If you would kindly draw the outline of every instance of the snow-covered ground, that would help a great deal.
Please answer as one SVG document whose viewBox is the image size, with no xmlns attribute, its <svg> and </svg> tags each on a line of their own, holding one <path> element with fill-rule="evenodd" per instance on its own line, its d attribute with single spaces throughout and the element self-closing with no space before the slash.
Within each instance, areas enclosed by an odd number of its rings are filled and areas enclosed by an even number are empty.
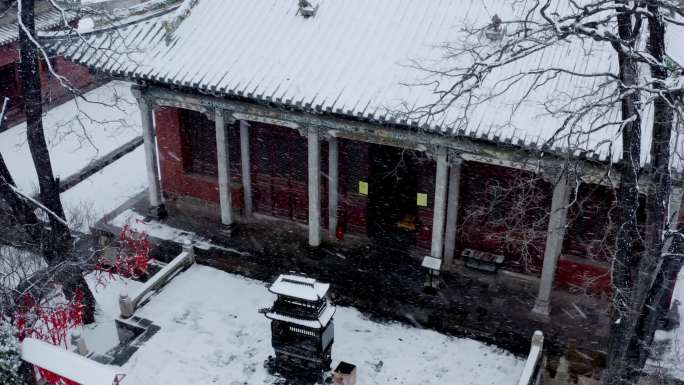
<svg viewBox="0 0 684 385">
<path fill-rule="evenodd" d="M 118 207 L 147 187 L 146 171 L 144 166 L 144 150 L 141 146 L 132 152 L 124 156 L 70 189 L 61 194 L 62 201 L 68 221 L 76 228 L 83 232 L 88 232 L 90 225 Z"/>
<path fill-rule="evenodd" d="M 73 174 L 91 162 L 136 137 L 141 135 L 140 113 L 135 100 L 131 93 L 129 83 L 115 81 L 94 89 L 85 95 L 87 99 L 94 102 L 87 102 L 81 99 L 69 101 L 48 111 L 43 120 L 45 134 L 52 161 L 54 174 L 63 179 Z M 17 185 L 23 192 L 32 193 L 37 192 L 37 176 L 33 167 L 33 163 L 26 140 L 26 124 L 22 123 L 0 134 L 0 150 Z"/>
<path fill-rule="evenodd" d="M 122 368 L 127 375 L 123 384 L 270 384 L 274 381 L 262 364 L 273 353 L 270 343 L 269 321 L 256 310 L 272 304 L 273 296 L 262 283 L 233 275 L 205 266 L 195 265 L 177 277 L 135 315 L 154 321 L 162 329 L 142 346 Z M 384 324 L 370 321 L 353 308 L 338 307 L 335 317 L 335 342 L 333 348 L 333 366 L 341 359 L 358 365 L 359 385 L 411 384 L 432 385 L 453 383 L 466 384 L 515 384 L 525 362 L 508 353 L 472 340 L 453 338 L 435 332 L 394 323 Z M 98 321 L 104 326 L 119 313 L 116 301 L 122 281 L 116 281 L 115 285 L 95 292 L 99 304 Z M 101 343 L 111 345 L 112 341 L 102 334 L 87 343 L 96 351 L 103 350 L 93 345 Z"/>
<path fill-rule="evenodd" d="M 63 179 L 86 167 L 90 162 L 99 158 L 141 134 L 140 113 L 128 83 L 115 81 L 104 85 L 87 93 L 85 97 L 93 103 L 82 100 L 72 100 L 47 112 L 43 121 L 55 175 Z M 74 228 L 86 232 L 90 224 L 146 188 L 144 161 L 144 152 L 141 146 L 61 195 L 67 218 Z M 0 150 L 19 188 L 29 194 L 37 194 L 37 178 L 26 140 L 26 125 L 22 123 L 0 134 Z"/>
</svg>

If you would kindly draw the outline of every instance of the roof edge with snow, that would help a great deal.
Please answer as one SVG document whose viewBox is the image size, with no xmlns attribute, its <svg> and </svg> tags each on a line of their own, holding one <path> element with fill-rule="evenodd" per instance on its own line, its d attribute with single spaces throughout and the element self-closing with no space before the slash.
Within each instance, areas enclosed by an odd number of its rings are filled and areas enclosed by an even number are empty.
<svg viewBox="0 0 684 385">
<path fill-rule="evenodd" d="M 21 345 L 21 353 L 22 359 L 36 366 L 83 385 L 111 385 L 124 376 L 119 368 L 102 364 L 64 349 L 36 339 L 30 338 L 25 338 Z"/>
</svg>

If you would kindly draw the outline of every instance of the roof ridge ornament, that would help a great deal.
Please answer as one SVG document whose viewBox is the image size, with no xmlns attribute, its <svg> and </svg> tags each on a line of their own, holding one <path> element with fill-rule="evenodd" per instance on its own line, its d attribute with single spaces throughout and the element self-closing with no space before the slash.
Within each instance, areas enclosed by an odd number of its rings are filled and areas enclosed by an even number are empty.
<svg viewBox="0 0 684 385">
<path fill-rule="evenodd" d="M 54 3 L 61 8 L 66 11 L 76 11 L 81 10 L 82 4 L 81 5 L 81 0 L 56 0 Z"/>
<path fill-rule="evenodd" d="M 497 15 L 499 14 L 494 14 L 491 19 L 491 23 L 487 26 L 484 33 L 487 38 L 491 41 L 502 41 L 506 28 L 502 27 L 503 20 Z"/>
<path fill-rule="evenodd" d="M 199 0 L 185 0 L 183 3 L 170 17 L 163 21 L 163 25 L 165 32 L 165 41 L 168 46 L 171 42 L 171 38 L 173 33 L 178 27 L 187 17 L 190 13 L 192 9 L 196 6 Z"/>
<path fill-rule="evenodd" d="M 298 3 L 299 10 L 298 13 L 300 13 L 304 18 L 308 18 L 314 16 L 318 10 L 319 4 L 312 5 L 311 1 L 307 0 L 299 0 Z"/>
</svg>

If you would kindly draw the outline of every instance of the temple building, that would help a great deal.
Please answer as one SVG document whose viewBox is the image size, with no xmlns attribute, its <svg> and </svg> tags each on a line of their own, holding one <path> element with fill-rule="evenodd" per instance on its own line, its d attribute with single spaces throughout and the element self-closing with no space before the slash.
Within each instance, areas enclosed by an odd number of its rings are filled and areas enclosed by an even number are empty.
<svg viewBox="0 0 684 385">
<path fill-rule="evenodd" d="M 449 270 L 466 259 L 483 259 L 489 271 L 539 282 L 534 313 L 548 316 L 553 289 L 579 288 L 594 293 L 610 293 L 609 261 L 613 230 L 611 218 L 618 172 L 611 167 L 620 157 L 619 127 L 558 136 L 559 118 L 547 113 L 543 100 L 570 95 L 582 86 L 575 78 L 560 75 L 533 89 L 539 104 L 495 99 L 466 108 L 443 103 L 434 87 L 447 75 L 429 69 L 449 65 L 447 51 L 464 39 L 460 21 L 477 19 L 487 26 L 493 17 L 481 2 L 393 0 L 318 1 L 313 8 L 301 9 L 297 1 L 188 0 L 173 13 L 108 32 L 96 33 L 56 48 L 59 54 L 96 71 L 131 81 L 141 108 L 149 185 L 147 198 L 151 212 L 162 219 L 173 205 L 221 224 L 227 233 L 242 221 L 279 219 L 308 228 L 308 243 L 313 249 L 323 242 L 346 242 L 349 237 L 368 239 L 373 246 L 403 248 L 419 258 L 428 255 L 442 260 L 441 269 Z M 572 44 L 528 59 L 527 66 L 613 65 L 616 59 L 596 44 L 590 57 L 574 52 Z M 670 207 L 673 218 L 679 215 L 681 188 L 676 186 Z M 504 20 L 516 11 L 502 6 L 498 16 Z M 496 45 L 497 34 L 492 32 L 479 37 Z M 645 144 L 642 162 L 648 164 L 648 148 Z"/>
</svg>

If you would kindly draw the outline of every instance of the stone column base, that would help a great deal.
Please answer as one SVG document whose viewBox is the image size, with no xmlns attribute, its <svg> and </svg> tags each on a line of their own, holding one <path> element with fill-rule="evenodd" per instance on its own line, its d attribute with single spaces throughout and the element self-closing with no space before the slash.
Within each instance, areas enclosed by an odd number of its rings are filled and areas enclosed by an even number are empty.
<svg viewBox="0 0 684 385">
<path fill-rule="evenodd" d="M 323 256 L 321 245 L 315 246 L 314 246 L 307 244 L 305 247 L 306 252 L 308 257 L 309 258 L 313 260 L 320 260 Z"/>
<path fill-rule="evenodd" d="M 163 220 L 167 218 L 168 217 L 168 213 L 166 209 L 164 204 L 162 203 L 161 205 L 155 206 L 150 207 L 148 213 L 149 211 L 149 216 L 157 220 Z"/>
<path fill-rule="evenodd" d="M 228 225 L 225 224 L 221 224 L 219 228 L 219 233 L 223 236 L 227 238 L 231 238 L 232 237 L 237 233 L 238 227 L 236 223 L 232 223 Z"/>
<path fill-rule="evenodd" d="M 541 321 L 546 322 L 549 320 L 550 310 L 550 305 L 549 301 L 545 301 L 543 300 L 537 299 L 533 308 L 531 312 L 534 317 Z"/>
<path fill-rule="evenodd" d="M 233 223 L 229 225 L 219 224 L 217 233 L 211 237 L 211 241 L 218 244 L 222 245 L 227 246 L 235 235 L 237 234 L 238 228 L 237 223 Z"/>
</svg>

